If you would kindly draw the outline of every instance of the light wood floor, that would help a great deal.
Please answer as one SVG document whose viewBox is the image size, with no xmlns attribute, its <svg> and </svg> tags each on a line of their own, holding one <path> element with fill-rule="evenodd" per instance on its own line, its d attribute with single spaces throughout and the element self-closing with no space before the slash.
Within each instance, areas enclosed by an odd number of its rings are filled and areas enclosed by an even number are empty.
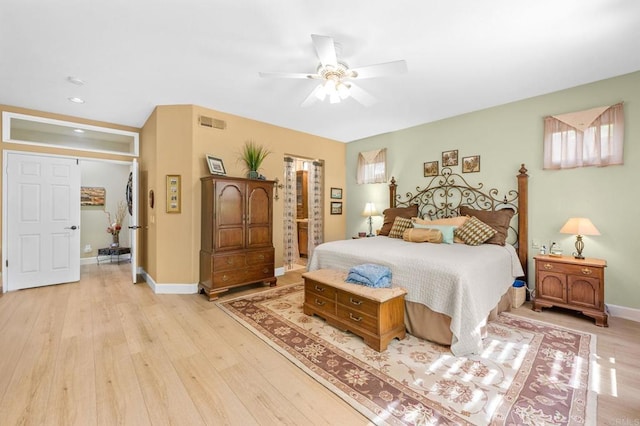
<svg viewBox="0 0 640 426">
<path fill-rule="evenodd" d="M 368 421 L 339 398 L 312 379 L 200 295 L 155 295 L 146 284 L 130 285 L 128 264 L 83 265 L 81 282 L 8 293 L 0 297 L 0 425 L 117 425 L 173 424 L 248 425 L 256 424 L 327 425 L 364 425 Z M 591 320 L 565 312 L 547 311 L 536 314 L 526 304 L 515 313 L 598 334 L 598 359 L 597 371 L 598 425 L 640 425 L 640 374 L 636 363 L 640 352 L 640 323 L 610 317 L 610 328 L 597 328 Z M 282 284 L 301 281 L 300 271 L 288 273 L 277 281 Z M 224 297 L 231 297 L 262 289 L 251 288 Z"/>
</svg>

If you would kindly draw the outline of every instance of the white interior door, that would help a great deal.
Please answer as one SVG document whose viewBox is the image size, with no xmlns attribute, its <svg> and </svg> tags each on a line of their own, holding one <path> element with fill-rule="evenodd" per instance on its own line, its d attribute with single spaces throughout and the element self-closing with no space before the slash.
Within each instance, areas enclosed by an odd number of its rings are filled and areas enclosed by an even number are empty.
<svg viewBox="0 0 640 426">
<path fill-rule="evenodd" d="M 127 201 L 131 206 L 131 218 L 129 228 L 130 232 L 131 260 L 131 265 L 132 281 L 135 285 L 137 281 L 138 270 L 137 259 L 137 234 L 140 227 L 138 223 L 138 169 L 139 167 L 137 161 L 134 159 L 131 166 L 130 185 L 128 185 L 127 194 Z"/>
<path fill-rule="evenodd" d="M 5 184 L 4 193 L 6 249 L 3 254 L 3 276 L 6 280 L 5 288 L 12 290 L 76 281 L 80 280 L 80 168 L 77 159 L 29 154 L 7 153 L 5 159 Z"/>
</svg>

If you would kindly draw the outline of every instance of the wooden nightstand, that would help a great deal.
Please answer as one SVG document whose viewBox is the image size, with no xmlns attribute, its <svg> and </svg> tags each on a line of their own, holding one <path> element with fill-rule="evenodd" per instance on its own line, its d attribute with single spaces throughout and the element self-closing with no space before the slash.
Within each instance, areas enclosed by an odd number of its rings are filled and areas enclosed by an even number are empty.
<svg viewBox="0 0 640 426">
<path fill-rule="evenodd" d="M 533 303 L 533 310 L 540 312 L 543 307 L 558 306 L 579 311 L 585 315 L 595 319 L 596 325 L 607 327 L 608 316 L 605 310 L 604 299 L 604 270 L 607 261 L 593 258 L 577 259 L 570 256 L 561 256 L 535 255 L 536 291 Z"/>
</svg>

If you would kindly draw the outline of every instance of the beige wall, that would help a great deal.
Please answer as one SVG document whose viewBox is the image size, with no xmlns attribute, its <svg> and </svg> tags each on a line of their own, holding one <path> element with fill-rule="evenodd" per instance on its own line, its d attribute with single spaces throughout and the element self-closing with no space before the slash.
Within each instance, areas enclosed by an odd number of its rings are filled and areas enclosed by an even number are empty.
<svg viewBox="0 0 640 426">
<path fill-rule="evenodd" d="M 200 178 L 210 174 L 205 160 L 206 153 L 222 159 L 228 176 L 245 176 L 246 172 L 238 160 L 240 149 L 246 140 L 251 139 L 267 147 L 272 153 L 266 159 L 260 172 L 271 180 L 277 178 L 283 180 L 283 159 L 285 155 L 325 160 L 325 241 L 344 238 L 346 223 L 344 215 L 330 215 L 328 188 L 333 187 L 345 188 L 345 145 L 339 142 L 295 131 L 253 120 L 192 105 L 172 106 L 158 106 L 145 125 L 142 132 L 141 165 L 142 174 L 146 176 L 147 185 L 141 192 L 147 195 L 149 188 L 155 191 L 156 205 L 154 211 L 148 210 L 145 216 L 149 229 L 145 244 L 147 255 L 145 268 L 157 283 L 187 284 L 199 282 L 200 218 Z M 165 178 L 166 174 L 180 174 L 182 178 L 182 212 L 178 214 L 165 214 Z M 276 268 L 283 266 L 283 203 L 281 198 L 274 202 L 274 242 L 276 258 L 275 263 Z M 226 121 L 225 130 L 202 127 L 197 123 L 200 114 Z M 348 194 L 345 189 L 343 196 L 346 202 Z"/>
<path fill-rule="evenodd" d="M 529 171 L 529 238 L 545 244 L 555 241 L 569 254 L 574 251 L 575 238 L 558 232 L 569 217 L 585 216 L 590 218 L 603 235 L 595 237 L 585 237 L 585 256 L 607 259 L 605 299 L 606 303 L 640 310 L 640 281 L 635 267 L 640 249 L 640 227 L 635 225 L 640 214 L 640 200 L 637 187 L 640 175 L 640 71 L 631 74 L 410 128 L 353 142 L 347 145 L 347 188 L 350 194 L 348 206 L 348 234 L 366 229 L 365 220 L 357 214 L 368 200 L 374 201 L 380 210 L 388 206 L 388 185 L 356 185 L 354 172 L 358 152 L 384 147 L 388 149 L 389 176 L 397 177 L 400 192 L 413 191 L 418 184 L 424 186 L 423 162 L 441 159 L 442 151 L 459 149 L 459 157 L 481 155 L 481 172 L 463 175 L 472 183 L 483 182 L 486 188 L 497 188 L 504 191 L 515 187 L 515 176 L 521 162 L 525 163 Z M 542 170 L 542 142 L 543 120 L 545 116 L 615 104 L 624 100 L 625 124 L 624 166 L 592 167 L 558 171 Z M 533 278 L 532 260 L 528 275 Z M 380 226 L 381 218 L 377 218 L 376 225 Z M 460 172 L 460 165 L 453 170 Z"/>
</svg>

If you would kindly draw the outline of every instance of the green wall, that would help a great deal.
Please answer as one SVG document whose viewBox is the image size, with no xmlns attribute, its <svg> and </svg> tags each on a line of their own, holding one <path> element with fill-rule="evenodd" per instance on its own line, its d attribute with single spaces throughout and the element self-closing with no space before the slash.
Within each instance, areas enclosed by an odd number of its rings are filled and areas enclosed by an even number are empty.
<svg viewBox="0 0 640 426">
<path fill-rule="evenodd" d="M 640 227 L 635 223 L 640 217 L 640 191 L 637 187 L 640 174 L 640 71 L 630 74 L 557 92 L 361 140 L 347 144 L 347 238 L 367 229 L 366 219 L 359 215 L 367 201 L 373 201 L 380 212 L 388 206 L 388 184 L 357 185 L 354 180 L 358 152 L 387 147 L 388 176 L 397 178 L 399 194 L 415 190 L 415 186 L 423 186 L 428 181 L 423 176 L 423 162 L 441 160 L 442 151 L 459 149 L 459 158 L 472 155 L 481 155 L 481 172 L 464 175 L 470 183 L 483 182 L 485 189 L 496 188 L 502 193 L 515 187 L 517 171 L 521 163 L 525 163 L 529 174 L 529 248 L 534 240 L 547 245 L 553 240 L 562 247 L 565 254 L 573 253 L 575 238 L 558 232 L 569 217 L 585 216 L 590 218 L 603 235 L 584 238 L 586 256 L 606 259 L 608 263 L 606 271 L 605 302 L 625 311 L 624 307 L 640 309 L 640 290 L 636 264 L 640 259 Z M 571 170 L 549 171 L 542 169 L 542 142 L 543 120 L 545 116 L 609 105 L 622 101 L 625 105 L 625 165 L 600 168 L 592 167 Z M 533 277 L 533 251 L 530 247 L 529 277 Z M 374 218 L 374 229 L 381 227 L 382 217 Z M 453 171 L 460 173 L 462 167 L 456 166 Z"/>
</svg>

